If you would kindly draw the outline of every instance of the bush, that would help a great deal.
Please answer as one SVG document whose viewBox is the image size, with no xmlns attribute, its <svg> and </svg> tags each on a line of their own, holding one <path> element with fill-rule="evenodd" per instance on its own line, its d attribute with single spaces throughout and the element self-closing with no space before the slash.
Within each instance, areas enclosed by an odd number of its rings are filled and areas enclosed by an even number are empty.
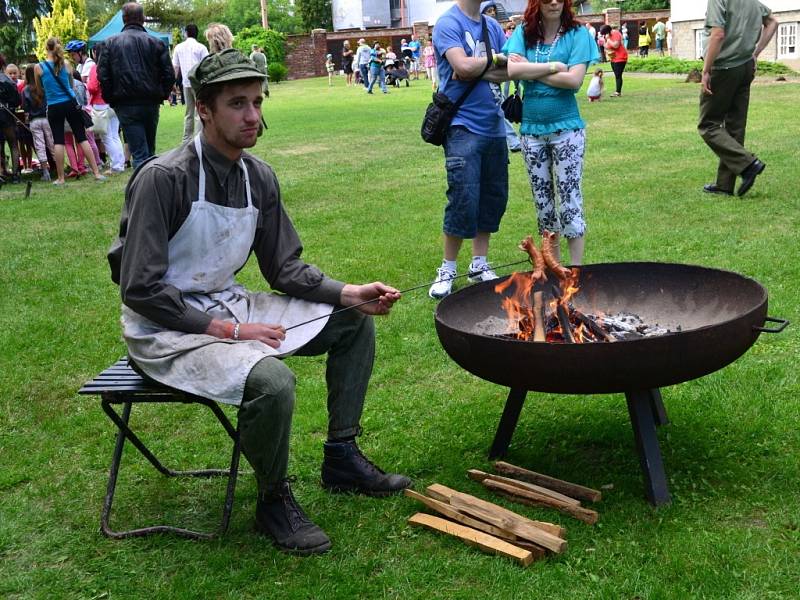
<svg viewBox="0 0 800 600">
<path fill-rule="evenodd" d="M 701 60 L 689 60 L 670 57 L 656 57 L 646 58 L 630 57 L 625 70 L 632 72 L 666 73 L 685 74 L 690 73 L 694 68 L 702 71 L 703 63 Z M 763 75 L 771 75 L 794 74 L 795 72 L 784 64 L 764 61 L 758 61 L 758 74 Z"/>
<path fill-rule="evenodd" d="M 285 46 L 286 38 L 285 34 L 271 30 L 265 30 L 259 25 L 243 29 L 235 36 L 234 42 L 234 46 L 247 55 L 249 55 L 253 44 L 262 47 L 267 58 L 268 64 L 278 63 L 283 64 L 285 60 Z"/>
<path fill-rule="evenodd" d="M 278 83 L 281 81 L 286 79 L 288 71 L 287 67 L 280 63 L 268 63 L 268 74 L 270 83 Z"/>
</svg>

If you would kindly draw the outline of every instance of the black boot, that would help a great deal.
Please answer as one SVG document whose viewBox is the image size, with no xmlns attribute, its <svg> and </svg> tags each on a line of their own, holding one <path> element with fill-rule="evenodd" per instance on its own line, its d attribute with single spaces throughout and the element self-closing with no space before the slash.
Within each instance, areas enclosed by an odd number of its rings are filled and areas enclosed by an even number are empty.
<svg viewBox="0 0 800 600">
<path fill-rule="evenodd" d="M 329 550 L 331 546 L 331 541 L 322 529 L 312 522 L 297 503 L 292 493 L 288 480 L 283 480 L 273 493 L 259 494 L 256 511 L 256 527 L 258 531 L 272 538 L 276 546 L 282 551 L 289 553 L 302 555 L 321 554 Z"/>
<path fill-rule="evenodd" d="M 371 496 L 386 496 L 400 491 L 410 486 L 412 482 L 408 477 L 397 474 L 388 474 L 376 466 L 364 456 L 354 441 L 337 442 L 327 441 L 324 445 L 324 460 L 322 466 L 322 484 L 324 488 L 336 492 L 356 492 Z"/>
</svg>

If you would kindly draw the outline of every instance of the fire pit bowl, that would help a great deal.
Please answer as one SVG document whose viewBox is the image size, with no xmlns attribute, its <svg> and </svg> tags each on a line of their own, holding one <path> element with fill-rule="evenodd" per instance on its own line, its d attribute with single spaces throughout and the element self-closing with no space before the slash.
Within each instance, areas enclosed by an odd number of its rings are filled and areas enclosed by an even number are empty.
<svg viewBox="0 0 800 600">
<path fill-rule="evenodd" d="M 754 280 L 732 272 L 689 265 L 661 263 L 609 263 L 583 266 L 580 270 L 580 289 L 572 299 L 574 307 L 585 313 L 635 313 L 646 322 L 670 329 L 674 333 L 632 340 L 585 344 L 537 343 L 486 334 L 478 325 L 489 317 L 505 320 L 506 315 L 500 305 L 502 297 L 493 287 L 506 278 L 465 287 L 439 302 L 435 316 L 436 330 L 443 347 L 453 360 L 468 371 L 482 378 L 508 387 L 549 393 L 576 394 L 614 393 L 663 387 L 700 377 L 715 371 L 734 361 L 751 346 L 765 329 L 768 296 L 766 290 Z M 534 289 L 544 291 L 545 302 L 550 302 L 551 275 L 547 283 L 537 285 Z"/>
<path fill-rule="evenodd" d="M 668 423 L 659 388 L 697 378 L 724 367 L 745 353 L 762 332 L 775 333 L 783 330 L 789 322 L 767 316 L 767 292 L 758 282 L 732 272 L 680 264 L 650 263 L 612 263 L 580 267 L 579 290 L 571 299 L 574 308 L 585 314 L 633 313 L 646 323 L 670 330 L 668 334 L 619 341 L 586 343 L 529 342 L 506 336 L 506 314 L 494 287 L 504 279 L 469 286 L 443 299 L 435 310 L 436 332 L 447 354 L 464 369 L 484 379 L 511 388 L 489 454 L 490 458 L 505 456 L 528 391 L 569 394 L 625 393 L 648 500 L 657 507 L 671 501 L 655 428 Z M 548 283 L 538 283 L 534 290 L 544 292 L 545 303 L 551 302 L 554 277 L 551 273 Z M 773 329 L 762 327 L 766 321 L 781 323 Z"/>
</svg>

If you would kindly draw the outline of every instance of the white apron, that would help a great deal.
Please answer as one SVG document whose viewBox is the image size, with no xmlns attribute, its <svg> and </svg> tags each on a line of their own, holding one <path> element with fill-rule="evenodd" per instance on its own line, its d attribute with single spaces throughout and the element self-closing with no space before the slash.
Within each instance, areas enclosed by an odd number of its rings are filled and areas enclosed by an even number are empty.
<svg viewBox="0 0 800 600">
<path fill-rule="evenodd" d="M 128 347 L 129 355 L 148 376 L 168 386 L 224 403 L 237 405 L 241 404 L 245 383 L 252 367 L 264 357 L 289 355 L 307 343 L 321 331 L 334 306 L 270 293 L 252 293 L 235 283 L 234 274 L 247 262 L 255 235 L 259 210 L 253 206 L 248 171 L 241 158 L 239 163 L 244 173 L 247 202 L 246 208 L 232 208 L 207 202 L 205 198 L 205 178 L 199 135 L 194 140 L 199 162 L 199 188 L 197 201 L 193 202 L 189 215 L 168 245 L 169 266 L 163 281 L 179 289 L 186 304 L 204 312 L 213 318 L 241 323 L 256 322 L 289 326 L 318 317 L 326 317 L 289 331 L 278 350 L 258 341 L 223 339 L 203 334 L 193 334 L 166 329 L 122 305 L 123 337 Z"/>
</svg>

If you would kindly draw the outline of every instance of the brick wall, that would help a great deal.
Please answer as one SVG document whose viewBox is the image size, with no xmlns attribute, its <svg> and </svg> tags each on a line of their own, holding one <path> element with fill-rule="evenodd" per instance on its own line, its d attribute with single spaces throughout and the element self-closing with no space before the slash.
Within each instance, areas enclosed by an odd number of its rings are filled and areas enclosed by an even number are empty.
<svg viewBox="0 0 800 600">
<path fill-rule="evenodd" d="M 341 55 L 344 40 L 349 40 L 351 49 L 356 51 L 358 39 L 363 37 L 370 46 L 377 40 L 384 47 L 391 46 L 398 55 L 400 50 L 400 42 L 404 38 L 410 41 L 411 34 L 415 32 L 422 42 L 432 35 L 433 27 L 424 22 L 414 22 L 413 27 L 391 28 L 330 32 L 321 29 L 315 30 L 309 35 L 287 35 L 286 50 L 286 63 L 289 79 L 297 79 L 325 75 L 325 53 L 331 53 L 337 69 L 342 69 Z M 589 22 L 598 29 L 605 23 L 618 24 L 623 21 L 632 23 L 645 19 L 652 25 L 657 18 L 669 18 L 669 11 L 661 10 L 656 11 L 622 12 L 615 8 L 610 8 L 602 13 L 578 15 L 580 22 Z M 633 36 L 633 27 L 629 24 L 629 30 Z"/>
</svg>

